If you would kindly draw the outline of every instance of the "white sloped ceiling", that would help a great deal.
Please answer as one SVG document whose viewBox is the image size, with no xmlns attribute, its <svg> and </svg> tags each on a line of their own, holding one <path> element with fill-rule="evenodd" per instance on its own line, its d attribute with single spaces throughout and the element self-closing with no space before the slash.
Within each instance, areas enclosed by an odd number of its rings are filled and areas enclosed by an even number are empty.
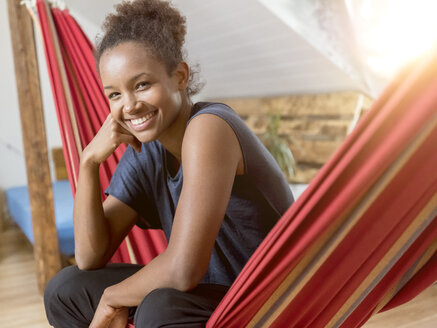
<svg viewBox="0 0 437 328">
<path fill-rule="evenodd" d="M 173 4 L 180 9 L 187 18 L 188 31 L 186 46 L 189 63 L 199 64 L 201 69 L 201 78 L 207 82 L 199 98 L 253 97 L 292 94 L 329 92 L 359 89 L 359 85 L 351 79 L 282 21 L 256 0 L 173 0 Z M 91 39 L 94 40 L 96 32 L 106 14 L 110 12 L 117 1 L 98 0 L 94 1 L 76 0 L 66 2 L 71 11 L 84 26 Z M 95 23 L 95 29 L 89 26 Z"/>
</svg>

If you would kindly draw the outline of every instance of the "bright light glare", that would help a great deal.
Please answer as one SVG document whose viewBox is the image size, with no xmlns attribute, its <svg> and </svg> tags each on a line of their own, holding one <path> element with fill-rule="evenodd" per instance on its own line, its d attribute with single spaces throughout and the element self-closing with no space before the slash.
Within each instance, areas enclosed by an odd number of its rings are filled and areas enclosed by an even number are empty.
<svg viewBox="0 0 437 328">
<path fill-rule="evenodd" d="M 437 39 L 437 0 L 365 0 L 359 1 L 351 0 L 347 2 L 349 12 L 356 28 L 357 40 L 371 69 L 382 76 L 390 76 L 403 65 L 417 57 L 428 49 Z"/>
</svg>

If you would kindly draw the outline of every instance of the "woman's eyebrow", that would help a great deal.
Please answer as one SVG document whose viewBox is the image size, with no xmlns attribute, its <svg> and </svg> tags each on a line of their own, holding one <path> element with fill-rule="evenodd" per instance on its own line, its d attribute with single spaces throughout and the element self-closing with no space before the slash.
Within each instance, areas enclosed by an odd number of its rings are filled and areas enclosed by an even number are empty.
<svg viewBox="0 0 437 328">
<path fill-rule="evenodd" d="M 128 80 L 128 84 L 129 83 L 135 80 L 143 75 L 150 76 L 150 74 L 145 72 L 141 72 L 141 73 L 135 75 Z M 115 87 L 111 86 L 105 86 L 103 87 L 106 91 L 106 89 L 112 89 Z"/>
<path fill-rule="evenodd" d="M 148 73 L 144 72 L 137 74 L 128 80 L 128 82 L 131 82 L 135 80 L 143 75 L 145 75 L 149 77 L 152 76 Z"/>
</svg>

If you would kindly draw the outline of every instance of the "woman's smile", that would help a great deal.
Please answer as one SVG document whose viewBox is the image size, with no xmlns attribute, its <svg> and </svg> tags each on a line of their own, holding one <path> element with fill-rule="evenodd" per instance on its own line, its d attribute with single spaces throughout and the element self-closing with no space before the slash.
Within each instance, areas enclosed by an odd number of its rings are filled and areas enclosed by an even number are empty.
<svg viewBox="0 0 437 328">
<path fill-rule="evenodd" d="M 153 122 L 158 113 L 158 110 L 155 110 L 144 115 L 144 116 L 133 119 L 126 119 L 125 121 L 128 125 L 130 127 L 134 130 L 137 131 L 141 131 L 147 129 Z"/>
</svg>

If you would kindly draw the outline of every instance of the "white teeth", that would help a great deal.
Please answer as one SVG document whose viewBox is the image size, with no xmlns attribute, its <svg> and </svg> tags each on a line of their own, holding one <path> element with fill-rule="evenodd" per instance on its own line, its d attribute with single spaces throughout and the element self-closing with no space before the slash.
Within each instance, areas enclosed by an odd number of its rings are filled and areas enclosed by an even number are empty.
<svg viewBox="0 0 437 328">
<path fill-rule="evenodd" d="M 150 112 L 152 113 L 149 113 L 143 117 L 142 118 L 134 119 L 131 120 L 132 124 L 137 125 L 138 125 L 145 122 L 146 121 L 151 118 L 155 115 L 155 112 Z"/>
<path fill-rule="evenodd" d="M 147 120 L 153 117 L 156 113 L 155 110 L 154 112 L 148 113 L 145 117 Z"/>
<path fill-rule="evenodd" d="M 135 119 L 131 120 L 131 122 L 135 125 L 136 125 L 140 124 L 146 121 L 148 119 L 145 117 L 141 117 L 143 118 Z"/>
</svg>

